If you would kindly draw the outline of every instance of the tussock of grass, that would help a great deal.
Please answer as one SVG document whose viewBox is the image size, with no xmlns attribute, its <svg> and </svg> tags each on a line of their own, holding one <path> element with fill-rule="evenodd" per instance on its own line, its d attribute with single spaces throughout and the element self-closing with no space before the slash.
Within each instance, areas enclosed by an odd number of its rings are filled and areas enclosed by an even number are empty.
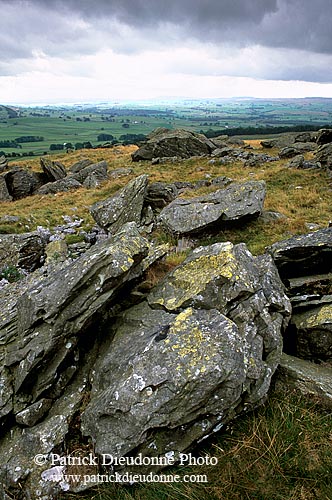
<svg viewBox="0 0 332 500">
<path fill-rule="evenodd" d="M 330 500 L 332 491 L 332 441 L 332 412 L 319 406 L 316 402 L 294 393 L 274 392 L 266 405 L 247 415 L 240 418 L 227 428 L 225 432 L 215 436 L 212 443 L 199 451 L 201 456 L 208 455 L 219 458 L 216 466 L 177 467 L 166 472 L 183 476 L 187 474 L 207 474 L 208 483 L 144 484 L 128 487 L 121 485 L 104 485 L 78 497 L 69 495 L 69 499 L 92 500 L 242 500 Z"/>
</svg>

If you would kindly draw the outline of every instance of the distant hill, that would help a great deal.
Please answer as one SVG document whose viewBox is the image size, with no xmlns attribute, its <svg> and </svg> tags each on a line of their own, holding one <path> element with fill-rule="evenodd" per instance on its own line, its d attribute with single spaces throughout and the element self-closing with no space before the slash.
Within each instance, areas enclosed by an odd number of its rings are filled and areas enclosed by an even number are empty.
<svg viewBox="0 0 332 500">
<path fill-rule="evenodd" d="M 19 114 L 14 108 L 3 105 L 0 105 L 0 119 L 9 118 L 15 118 L 19 116 Z"/>
</svg>

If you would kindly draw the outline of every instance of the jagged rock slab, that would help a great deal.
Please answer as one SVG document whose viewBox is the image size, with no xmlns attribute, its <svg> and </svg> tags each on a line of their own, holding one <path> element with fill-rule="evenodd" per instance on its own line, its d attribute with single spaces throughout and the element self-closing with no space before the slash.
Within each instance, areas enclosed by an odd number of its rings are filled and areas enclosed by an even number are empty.
<svg viewBox="0 0 332 500">
<path fill-rule="evenodd" d="M 195 156 L 209 155 L 216 147 L 212 142 L 203 135 L 194 132 L 190 132 L 182 129 L 172 130 L 163 129 L 163 130 L 156 131 L 159 133 L 150 134 L 150 139 L 132 154 L 132 161 L 149 160 L 156 158 L 174 157 L 183 158 L 189 158 Z"/>
<path fill-rule="evenodd" d="M 117 457 L 138 452 L 156 457 L 170 452 L 177 459 L 178 454 L 219 429 L 243 410 L 253 408 L 265 400 L 272 376 L 278 364 L 282 349 L 281 331 L 286 325 L 290 315 L 290 304 L 271 257 L 266 255 L 255 259 L 243 244 L 234 246 L 230 243 L 220 243 L 196 249 L 186 261 L 163 280 L 149 296 L 147 301 L 128 310 L 110 330 L 109 338 L 115 337 L 111 342 L 106 340 L 92 374 L 92 391 L 91 400 L 82 416 L 82 429 L 84 434 L 92 437 L 98 453 L 110 453 Z"/>
<path fill-rule="evenodd" d="M 331 367 L 317 364 L 291 356 L 284 353 L 283 352 L 277 374 L 277 383 L 287 388 L 291 387 L 300 390 L 304 395 L 316 396 L 324 401 L 330 406 L 332 406 L 332 371 Z"/>
<path fill-rule="evenodd" d="M 41 157 L 40 160 L 41 167 L 47 178 L 47 182 L 52 182 L 57 181 L 66 177 L 67 176 L 67 172 L 63 164 L 62 163 L 53 161 L 46 158 Z"/>
<path fill-rule="evenodd" d="M 307 234 L 292 237 L 292 238 L 278 242 L 269 247 L 267 250 L 272 256 L 277 266 L 282 279 L 294 278 L 308 275 L 332 273 L 332 228 L 326 228 Z"/>
<path fill-rule="evenodd" d="M 0 158 L 0 172 L 4 172 L 8 167 L 8 162 L 5 156 L 1 155 Z"/>
<path fill-rule="evenodd" d="M 324 167 L 331 168 L 332 164 L 332 143 L 328 143 L 320 146 L 315 154 L 315 159 L 323 165 Z"/>
<path fill-rule="evenodd" d="M 0 176 L 0 202 L 5 201 L 12 201 L 12 196 L 10 196 L 5 179 L 1 174 Z"/>
<path fill-rule="evenodd" d="M 23 198 L 28 196 L 32 194 L 40 185 L 40 181 L 39 177 L 36 173 L 28 171 L 18 167 L 15 167 L 10 170 L 4 173 L 4 176 L 9 194 L 15 200 Z"/>
<path fill-rule="evenodd" d="M 225 188 L 205 196 L 187 199 L 181 198 L 175 200 L 162 210 L 159 216 L 159 220 L 167 231 L 177 235 L 193 235 L 206 232 L 216 232 L 226 224 L 244 222 L 257 217 L 262 213 L 266 191 L 264 182 L 256 181 L 251 181 L 244 183 L 233 183 Z"/>
<path fill-rule="evenodd" d="M 316 141 L 318 145 L 322 145 L 330 143 L 332 143 L 332 130 L 330 129 L 320 129 L 317 133 Z"/>
<path fill-rule="evenodd" d="M 41 260 L 44 254 L 45 248 L 45 242 L 38 232 L 31 232 L 33 233 L 13 234 L 6 235 L 1 233 L 0 237 L 0 268 L 6 265 L 22 268 L 28 271 L 32 271 L 41 266 Z"/>
<path fill-rule="evenodd" d="M 145 204 L 150 205 L 155 212 L 162 209 L 175 199 L 178 195 L 178 189 L 174 183 L 155 182 L 148 185 L 146 194 L 144 199 Z"/>
<path fill-rule="evenodd" d="M 107 230 L 109 233 L 114 234 L 127 222 L 134 222 L 139 225 L 141 221 L 142 210 L 148 182 L 148 175 L 141 175 L 131 181 L 122 189 L 113 196 L 105 200 L 95 203 L 90 210 L 92 216 L 99 226 Z"/>
<path fill-rule="evenodd" d="M 32 283 L 17 296 L 8 295 L 2 297 L 2 313 L 0 317 L 0 344 L 5 345 L 5 349 L 2 364 L 2 375 L 8 390 L 3 395 L 3 404 L 8 408 L 8 401 L 11 397 L 13 408 L 8 410 L 17 413 L 25 409 L 54 387 L 60 374 L 59 367 L 63 365 L 64 361 L 70 359 L 80 338 L 94 316 L 105 304 L 115 302 L 118 291 L 122 286 L 138 276 L 142 261 L 148 253 L 148 242 L 140 236 L 134 224 L 128 224 L 116 236 L 90 248 L 87 252 L 71 264 L 60 269 L 49 277 Z"/>
</svg>

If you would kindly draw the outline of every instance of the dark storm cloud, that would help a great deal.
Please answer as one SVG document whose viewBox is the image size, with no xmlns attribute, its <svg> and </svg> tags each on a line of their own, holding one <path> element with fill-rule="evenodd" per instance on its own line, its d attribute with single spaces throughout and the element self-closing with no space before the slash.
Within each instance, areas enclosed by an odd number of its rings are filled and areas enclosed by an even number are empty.
<svg viewBox="0 0 332 500">
<path fill-rule="evenodd" d="M 311 51 L 327 53 L 332 53 L 332 39 L 331 35 L 332 15 L 332 0 L 174 0 L 96 0 L 92 2 L 88 0 L 35 0 L 28 3 L 41 5 L 45 7 L 50 6 L 59 10 L 76 12 L 88 20 L 108 17 L 112 17 L 125 24 L 139 29 L 157 27 L 164 23 L 170 23 L 183 28 L 184 35 L 190 35 L 198 39 L 214 42 L 227 41 L 242 45 L 257 43 L 268 46 L 294 48 L 301 48 Z"/>
</svg>

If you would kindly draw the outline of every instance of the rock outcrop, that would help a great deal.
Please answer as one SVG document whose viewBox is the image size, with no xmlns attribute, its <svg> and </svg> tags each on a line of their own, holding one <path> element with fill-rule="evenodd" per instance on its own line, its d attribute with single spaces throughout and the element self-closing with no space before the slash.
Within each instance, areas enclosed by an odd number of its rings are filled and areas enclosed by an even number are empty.
<svg viewBox="0 0 332 500">
<path fill-rule="evenodd" d="M 0 268 L 7 266 L 14 266 L 28 271 L 32 271 L 41 266 L 45 248 L 45 241 L 38 232 L 31 232 L 33 233 L 13 234 L 0 234 Z"/>
<path fill-rule="evenodd" d="M 164 279 L 148 296 L 147 301 L 128 310 L 111 329 L 111 341 L 106 342 L 94 370 L 91 400 L 82 416 L 82 429 L 84 434 L 92 437 L 98 453 L 110 453 L 117 457 L 128 454 L 133 456 L 138 452 L 152 456 L 160 456 L 170 452 L 175 458 L 193 444 L 221 428 L 233 417 L 265 400 L 271 378 L 278 364 L 282 349 L 281 331 L 289 319 L 290 305 L 270 256 L 253 259 L 244 244 L 219 243 L 208 247 L 198 247 L 184 263 Z"/>
<path fill-rule="evenodd" d="M 189 199 L 181 198 L 176 199 L 161 211 L 159 219 L 164 228 L 168 231 L 176 235 L 195 235 L 206 232 L 216 232 L 226 225 L 232 223 L 234 224 L 244 222 L 256 218 L 262 213 L 266 190 L 264 182 L 249 181 L 245 183 L 233 183 L 226 187 L 208 195 Z"/>
<path fill-rule="evenodd" d="M 132 158 L 133 161 L 148 160 L 155 158 L 176 157 L 181 158 L 189 158 L 193 156 L 198 156 L 209 155 L 216 147 L 211 141 L 201 134 L 180 129 L 172 130 L 162 129 L 151 135 L 149 140 L 133 153 Z"/>
</svg>

